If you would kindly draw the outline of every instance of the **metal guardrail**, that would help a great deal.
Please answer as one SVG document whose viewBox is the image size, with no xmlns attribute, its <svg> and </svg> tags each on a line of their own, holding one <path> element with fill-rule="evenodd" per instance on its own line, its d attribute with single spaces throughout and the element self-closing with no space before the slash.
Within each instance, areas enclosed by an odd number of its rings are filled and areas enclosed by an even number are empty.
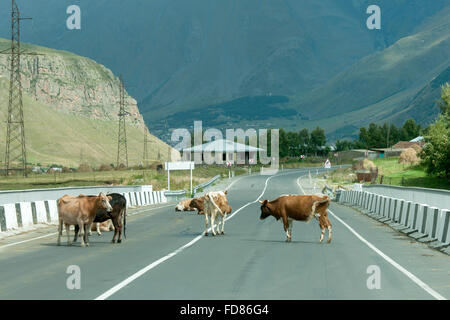
<svg viewBox="0 0 450 320">
<path fill-rule="evenodd" d="M 167 196 L 181 196 L 186 194 L 186 191 L 184 190 L 175 190 L 171 191 L 167 190 L 168 191 L 164 191 L 164 195 Z"/>
<path fill-rule="evenodd" d="M 194 196 L 196 194 L 198 189 L 207 187 L 213 183 L 221 177 L 221 175 L 217 175 L 210 180 L 197 186 L 193 188 L 193 192 Z"/>
<path fill-rule="evenodd" d="M 210 180 L 199 185 L 194 187 L 193 190 L 193 195 L 195 195 L 200 188 L 204 188 L 210 185 L 220 178 L 221 176 L 222 175 L 217 175 Z M 167 196 L 172 197 L 186 196 L 188 193 L 184 190 L 174 190 L 172 191 L 165 191 L 164 194 L 167 198 Z"/>
</svg>

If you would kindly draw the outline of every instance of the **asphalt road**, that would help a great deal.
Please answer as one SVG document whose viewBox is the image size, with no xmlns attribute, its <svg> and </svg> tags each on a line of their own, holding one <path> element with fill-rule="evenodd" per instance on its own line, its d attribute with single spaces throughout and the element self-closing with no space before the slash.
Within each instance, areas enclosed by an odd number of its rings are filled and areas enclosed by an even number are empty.
<svg viewBox="0 0 450 320">
<path fill-rule="evenodd" d="M 111 244 L 112 232 L 106 232 L 99 238 L 95 233 L 91 237 L 91 248 L 81 248 L 78 243 L 70 247 L 65 245 L 65 233 L 61 247 L 56 246 L 56 226 L 0 241 L 0 299 L 262 299 L 433 299 L 450 297 L 450 256 L 413 241 L 392 229 L 350 208 L 333 203 L 330 207 L 330 220 L 333 226 L 333 239 L 331 243 L 319 243 L 320 229 L 315 219 L 309 223 L 294 222 L 292 243 L 286 243 L 282 223 L 270 217 L 263 221 L 259 220 L 260 211 L 258 199 L 274 199 L 283 194 L 313 193 L 308 179 L 299 179 L 306 171 L 283 171 L 275 176 L 256 175 L 240 178 L 229 188 L 228 199 L 234 210 L 225 225 L 225 236 L 203 237 L 204 217 L 191 212 L 175 213 L 173 205 L 143 210 L 127 218 L 127 237 L 122 244 Z M 65 273 L 71 264 L 80 267 L 81 289 L 68 289 L 66 283 L 71 274 Z M 379 271 L 379 288 L 368 289 L 368 285 L 374 277 L 373 266 Z M 17 242 L 44 236 L 36 240 L 15 244 Z"/>
</svg>

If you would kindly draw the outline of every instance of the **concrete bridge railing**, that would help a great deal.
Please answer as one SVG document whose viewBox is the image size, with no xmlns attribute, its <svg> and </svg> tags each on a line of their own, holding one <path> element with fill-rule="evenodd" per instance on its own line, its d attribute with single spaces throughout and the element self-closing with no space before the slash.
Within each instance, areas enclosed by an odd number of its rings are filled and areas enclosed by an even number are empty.
<svg viewBox="0 0 450 320">
<path fill-rule="evenodd" d="M 116 192 L 121 194 L 127 199 L 127 207 L 138 207 L 162 203 L 166 203 L 167 199 L 163 191 L 153 191 L 151 186 L 133 186 L 131 187 L 102 187 L 70 188 L 63 188 L 44 190 L 34 190 L 14 191 L 0 192 L 0 198 L 2 201 L 0 204 L 0 233 L 11 230 L 27 228 L 39 224 L 53 224 L 58 222 L 57 199 L 65 194 L 74 195 L 84 194 L 88 195 L 93 194 L 97 194 L 101 192 L 110 193 Z"/>
<path fill-rule="evenodd" d="M 432 247 L 438 249 L 443 249 L 450 245 L 450 208 L 440 208 L 431 204 L 420 203 L 392 196 L 369 192 L 366 189 L 362 191 L 339 191 L 336 198 L 337 202 L 350 205 L 359 208 L 362 212 L 375 219 L 390 226 L 395 229 L 415 239 L 420 242 L 427 243 Z M 399 196 L 400 192 L 395 195 Z"/>
</svg>

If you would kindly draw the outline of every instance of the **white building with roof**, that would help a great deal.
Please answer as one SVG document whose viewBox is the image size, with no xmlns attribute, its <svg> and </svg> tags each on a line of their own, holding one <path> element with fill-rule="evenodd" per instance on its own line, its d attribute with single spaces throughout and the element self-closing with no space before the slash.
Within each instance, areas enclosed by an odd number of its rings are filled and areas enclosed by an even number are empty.
<svg viewBox="0 0 450 320">
<path fill-rule="evenodd" d="M 266 151 L 264 149 L 223 139 L 219 139 L 200 145 L 183 149 L 183 159 L 186 152 L 187 154 L 186 161 L 195 161 L 196 164 L 205 163 L 205 153 L 215 155 L 219 153 L 223 156 L 219 157 L 223 163 L 230 162 L 233 164 L 256 164 L 257 156 L 258 151 Z M 199 156 L 195 156 L 196 153 L 201 155 Z"/>
</svg>

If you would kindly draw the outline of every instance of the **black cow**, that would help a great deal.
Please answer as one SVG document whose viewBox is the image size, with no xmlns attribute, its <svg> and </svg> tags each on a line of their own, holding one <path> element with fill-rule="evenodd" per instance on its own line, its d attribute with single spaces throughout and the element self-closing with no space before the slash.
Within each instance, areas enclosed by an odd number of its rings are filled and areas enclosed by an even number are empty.
<svg viewBox="0 0 450 320">
<path fill-rule="evenodd" d="M 126 232 L 125 234 L 126 226 L 126 198 L 120 194 L 116 193 L 106 194 L 112 198 L 109 202 L 113 209 L 112 213 L 105 210 L 97 210 L 95 218 L 93 222 L 95 223 L 99 222 L 100 223 L 105 221 L 111 219 L 115 228 L 112 243 L 115 243 L 115 239 L 118 233 L 119 234 L 117 242 L 120 243 L 122 242 L 122 215 L 123 217 L 123 226 L 124 236 L 126 239 Z M 75 225 L 75 236 L 74 241 L 76 241 L 78 235 L 79 227 Z"/>
</svg>

